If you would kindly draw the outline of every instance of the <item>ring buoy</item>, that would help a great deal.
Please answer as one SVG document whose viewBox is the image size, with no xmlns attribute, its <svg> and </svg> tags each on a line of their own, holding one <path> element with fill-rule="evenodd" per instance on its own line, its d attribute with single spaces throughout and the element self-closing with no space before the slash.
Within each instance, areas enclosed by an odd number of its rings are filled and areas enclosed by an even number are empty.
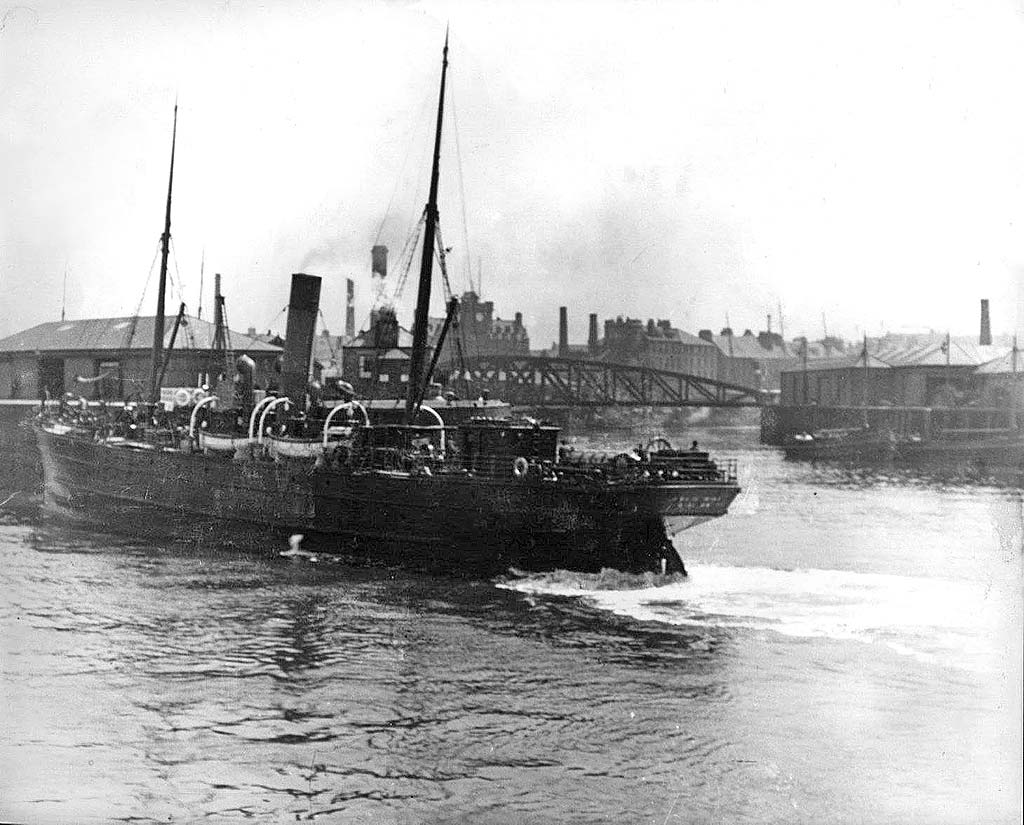
<svg viewBox="0 0 1024 825">
<path fill-rule="evenodd" d="M 173 399 L 176 406 L 186 406 L 192 401 L 192 395 L 187 389 L 181 388 L 174 392 Z"/>
<path fill-rule="evenodd" d="M 515 459 L 513 463 L 513 475 L 517 478 L 524 478 L 527 474 L 530 467 L 526 458 L 520 456 Z"/>
</svg>

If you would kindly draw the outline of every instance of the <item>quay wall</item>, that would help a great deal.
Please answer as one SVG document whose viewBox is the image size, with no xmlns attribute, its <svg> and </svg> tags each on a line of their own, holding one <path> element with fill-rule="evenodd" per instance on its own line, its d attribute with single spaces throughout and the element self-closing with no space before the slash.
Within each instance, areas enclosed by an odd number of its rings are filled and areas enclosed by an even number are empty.
<svg viewBox="0 0 1024 825">
<path fill-rule="evenodd" d="M 925 441 L 968 434 L 1000 434 L 1024 431 L 1024 413 L 1010 408 L 875 406 L 776 405 L 763 407 L 761 411 L 761 443 L 775 445 L 786 444 L 795 434 L 827 429 L 867 427 L 880 430 L 890 430 L 897 435 L 907 437 L 916 436 Z"/>
</svg>

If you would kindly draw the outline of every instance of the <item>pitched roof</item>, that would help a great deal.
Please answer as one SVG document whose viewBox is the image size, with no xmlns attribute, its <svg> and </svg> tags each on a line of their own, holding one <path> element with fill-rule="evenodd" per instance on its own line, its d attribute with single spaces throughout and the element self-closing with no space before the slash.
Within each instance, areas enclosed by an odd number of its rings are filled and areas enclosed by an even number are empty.
<svg viewBox="0 0 1024 825">
<path fill-rule="evenodd" d="M 857 353 L 850 353 L 834 358 L 809 359 L 805 370 L 810 372 L 857 368 L 865 369 L 865 359 L 862 350 Z M 866 365 L 867 369 L 891 369 L 894 365 L 879 358 L 869 352 Z M 803 372 L 805 368 L 801 359 L 797 358 L 791 368 L 782 370 L 783 373 Z"/>
<path fill-rule="evenodd" d="M 1002 353 L 1004 348 L 958 342 L 954 339 L 949 343 L 948 359 L 945 350 L 945 340 L 919 344 L 871 347 L 872 354 L 896 367 L 911 366 L 944 366 L 971 367 L 980 365 Z"/>
<path fill-rule="evenodd" d="M 943 367 L 974 367 L 991 362 L 994 355 L 1003 352 L 1004 348 L 951 341 L 948 362 L 943 340 L 923 343 L 869 345 L 868 368 Z M 808 364 L 808 371 L 865 367 L 863 348 L 859 348 L 840 358 L 811 360 Z M 978 372 L 999 372 L 998 367 L 978 368 Z M 800 362 L 787 372 L 802 371 L 804 366 Z M 1009 354 L 1004 362 L 1009 365 Z M 1024 369 L 1024 359 L 1020 363 Z"/>
<path fill-rule="evenodd" d="M 794 357 L 794 352 L 788 352 L 779 347 L 768 349 L 762 346 L 756 337 L 752 335 L 731 336 L 725 335 L 712 335 L 713 342 L 723 354 L 731 357 L 763 360 L 774 359 L 790 359 Z"/>
<path fill-rule="evenodd" d="M 152 346 L 156 316 L 138 317 L 124 317 L 47 322 L 9 336 L 0 340 L 0 352 L 149 350 Z M 216 327 L 211 322 L 186 315 L 175 341 L 175 350 L 212 350 Z M 257 340 L 239 332 L 229 331 L 232 349 L 236 351 L 278 353 L 282 348 Z M 176 316 L 168 316 L 165 320 L 164 344 L 169 344 Z"/>
<path fill-rule="evenodd" d="M 645 326 L 644 333 L 649 340 L 670 340 L 693 346 L 714 346 L 714 344 L 685 331 L 673 327 L 667 328 L 659 327 L 655 327 L 653 331 Z"/>
<path fill-rule="evenodd" d="M 1024 354 L 1018 350 L 1016 354 L 1011 350 L 1003 355 L 989 361 L 977 368 L 976 373 L 981 374 L 997 375 L 1004 374 L 1015 374 L 1019 376 L 1024 376 Z"/>
</svg>

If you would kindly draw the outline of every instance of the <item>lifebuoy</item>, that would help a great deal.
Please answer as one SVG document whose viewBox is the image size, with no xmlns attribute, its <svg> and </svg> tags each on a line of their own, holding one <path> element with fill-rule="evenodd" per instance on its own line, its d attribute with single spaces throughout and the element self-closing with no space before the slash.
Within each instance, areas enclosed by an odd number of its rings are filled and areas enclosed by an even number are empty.
<svg viewBox="0 0 1024 825">
<path fill-rule="evenodd" d="M 526 458 L 520 456 L 515 459 L 513 463 L 513 475 L 517 478 L 524 478 L 527 474 L 530 467 Z"/>
<path fill-rule="evenodd" d="M 187 389 L 181 388 L 174 391 L 173 399 L 176 406 L 186 406 L 192 401 L 192 395 Z"/>
</svg>

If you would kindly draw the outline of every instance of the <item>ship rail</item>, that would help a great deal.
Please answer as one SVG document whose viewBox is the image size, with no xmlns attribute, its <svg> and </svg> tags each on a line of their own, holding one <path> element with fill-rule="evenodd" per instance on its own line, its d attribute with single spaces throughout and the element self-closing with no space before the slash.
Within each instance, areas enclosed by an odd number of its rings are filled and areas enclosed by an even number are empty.
<svg viewBox="0 0 1024 825">
<path fill-rule="evenodd" d="M 492 480 L 558 482 L 583 485 L 662 484 L 696 483 L 729 484 L 737 483 L 737 463 L 735 459 L 712 459 L 707 452 L 666 450 L 653 452 L 560 454 L 558 459 L 539 456 L 521 456 L 500 452 L 464 452 L 454 437 L 459 427 L 444 427 L 447 442 L 439 438 L 443 427 L 384 427 L 354 428 L 349 439 L 329 442 L 315 459 L 318 465 L 339 472 L 399 472 L 422 475 L 459 475 Z M 136 417 L 125 417 L 125 411 L 107 409 L 105 405 L 84 404 L 77 409 L 60 408 L 50 420 L 77 427 L 99 440 L 125 447 L 144 446 L 160 449 L 196 449 L 190 437 L 186 438 L 181 426 L 135 426 Z M 218 457 L 246 457 L 278 461 L 284 458 L 268 449 L 260 450 L 257 445 L 249 444 Z"/>
<path fill-rule="evenodd" d="M 356 446 L 334 445 L 325 453 L 329 466 L 345 472 L 402 472 L 421 475 L 457 475 L 490 480 L 542 481 L 586 485 L 709 483 L 727 484 L 737 482 L 737 463 L 736 459 L 710 460 L 676 463 L 647 461 L 621 454 L 602 461 L 567 463 L 550 460 L 495 454 L 466 455 L 453 447 L 443 454 L 429 449 L 403 449 L 399 447 L 375 445 L 371 443 Z"/>
</svg>

